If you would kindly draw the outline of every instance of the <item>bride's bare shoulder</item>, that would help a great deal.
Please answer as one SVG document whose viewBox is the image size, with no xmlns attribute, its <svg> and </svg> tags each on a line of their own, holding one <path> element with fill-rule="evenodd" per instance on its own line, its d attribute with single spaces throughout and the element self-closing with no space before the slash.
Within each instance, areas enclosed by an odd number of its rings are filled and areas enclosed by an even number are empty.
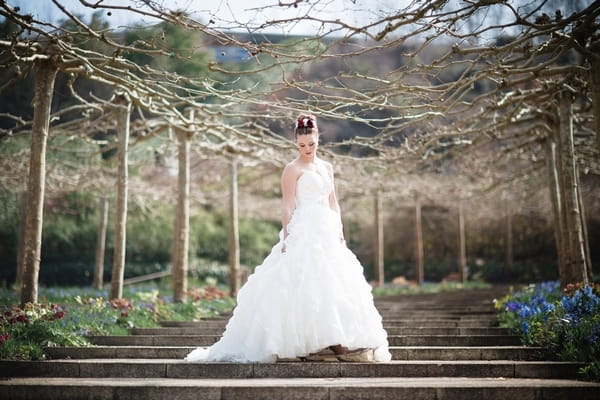
<svg viewBox="0 0 600 400">
<path fill-rule="evenodd" d="M 292 160 L 294 161 L 289 162 L 284 168 L 282 172 L 282 178 L 296 178 L 301 174 L 301 170 L 299 164 L 298 166 L 297 160 Z"/>
</svg>

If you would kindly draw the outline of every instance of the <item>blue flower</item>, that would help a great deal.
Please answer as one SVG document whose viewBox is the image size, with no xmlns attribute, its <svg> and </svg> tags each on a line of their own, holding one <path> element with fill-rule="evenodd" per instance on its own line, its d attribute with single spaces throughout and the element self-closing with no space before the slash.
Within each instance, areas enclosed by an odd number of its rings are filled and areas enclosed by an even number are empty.
<svg viewBox="0 0 600 400">
<path fill-rule="evenodd" d="M 556 308 L 554 304 L 546 301 L 541 305 L 543 312 L 548 314 L 554 312 Z"/>
<path fill-rule="evenodd" d="M 576 301 L 575 297 L 568 296 L 564 296 L 560 299 L 560 303 L 565 312 L 569 313 L 573 311 L 576 307 Z"/>
<path fill-rule="evenodd" d="M 577 314 L 573 313 L 567 313 L 564 315 L 564 319 L 568 320 L 570 325 L 574 326 L 578 324 L 580 319 Z"/>
<path fill-rule="evenodd" d="M 599 341 L 600 337 L 600 324 L 597 324 L 592 328 L 590 333 L 587 338 L 588 343 L 592 345 L 596 344 Z"/>
<path fill-rule="evenodd" d="M 526 319 L 538 313 L 540 309 L 530 307 L 529 305 L 523 305 L 520 309 L 518 314 L 520 318 L 525 319 Z"/>
</svg>

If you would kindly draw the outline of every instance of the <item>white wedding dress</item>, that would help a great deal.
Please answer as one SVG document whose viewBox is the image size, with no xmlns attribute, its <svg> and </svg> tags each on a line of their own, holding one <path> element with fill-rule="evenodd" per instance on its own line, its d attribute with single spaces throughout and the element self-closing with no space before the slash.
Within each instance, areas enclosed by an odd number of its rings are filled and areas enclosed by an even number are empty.
<svg viewBox="0 0 600 400">
<path fill-rule="evenodd" d="M 296 206 L 288 226 L 288 236 L 285 241 L 286 251 L 281 253 L 283 242 L 277 243 L 261 265 L 257 267 L 237 295 L 237 304 L 221 339 L 210 347 L 199 347 L 186 356 L 185 361 L 274 362 L 279 358 L 290 358 L 306 356 L 331 346 L 339 344 L 349 349 L 373 348 L 375 361 L 386 362 L 391 359 L 387 339 L 387 334 L 382 325 L 382 319 L 374 305 L 370 286 L 363 275 L 363 268 L 355 256 L 340 239 L 340 216 L 329 207 L 328 198 L 333 186 L 331 179 L 313 171 L 306 171 L 298 178 L 296 190 Z"/>
</svg>

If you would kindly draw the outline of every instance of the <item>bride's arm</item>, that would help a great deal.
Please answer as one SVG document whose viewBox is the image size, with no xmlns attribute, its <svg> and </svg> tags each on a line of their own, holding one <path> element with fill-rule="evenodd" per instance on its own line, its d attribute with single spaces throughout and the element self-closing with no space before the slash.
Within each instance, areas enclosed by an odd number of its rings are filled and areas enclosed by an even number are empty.
<svg viewBox="0 0 600 400">
<path fill-rule="evenodd" d="M 334 177 L 333 168 L 331 164 L 327 163 L 328 170 L 332 183 L 332 189 L 329 195 L 329 205 L 332 210 L 337 213 L 339 217 L 340 228 L 340 241 L 344 241 L 343 229 L 341 216 L 341 212 L 338 200 L 335 191 Z"/>
<path fill-rule="evenodd" d="M 334 177 L 333 168 L 330 163 L 327 163 L 327 169 L 330 176 L 330 178 L 332 182 L 332 189 L 329 195 L 329 205 L 331 209 L 340 215 L 340 219 L 342 217 L 341 216 L 339 204 L 336 196 L 335 191 Z"/>
<path fill-rule="evenodd" d="M 282 201 L 282 221 L 283 235 L 284 241 L 288 237 L 287 227 L 289 223 L 295 207 L 296 183 L 298 177 L 298 173 L 295 167 L 288 165 L 284 168 L 281 179 Z"/>
</svg>

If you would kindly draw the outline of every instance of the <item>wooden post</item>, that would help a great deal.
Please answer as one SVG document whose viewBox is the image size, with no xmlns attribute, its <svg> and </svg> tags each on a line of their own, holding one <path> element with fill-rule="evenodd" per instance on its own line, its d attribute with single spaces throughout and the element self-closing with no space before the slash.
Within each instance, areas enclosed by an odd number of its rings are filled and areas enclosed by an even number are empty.
<svg viewBox="0 0 600 400">
<path fill-rule="evenodd" d="M 421 286 L 424 282 L 424 252 L 423 247 L 422 228 L 421 207 L 421 203 L 418 194 L 415 198 L 415 252 L 417 273 L 416 275 L 417 283 Z"/>
<path fill-rule="evenodd" d="M 130 127 L 131 101 L 129 95 L 125 93 L 120 93 L 115 96 L 114 102 L 117 121 L 118 141 L 118 151 L 117 156 L 118 164 L 117 187 L 115 222 L 114 245 L 113 264 L 112 269 L 110 299 L 116 299 L 122 297 L 126 249 L 126 233 L 127 213 L 128 191 L 128 146 Z"/>
<path fill-rule="evenodd" d="M 228 240 L 229 254 L 229 269 L 230 291 L 232 296 L 235 296 L 238 292 L 241 286 L 240 254 L 239 235 L 238 190 L 238 168 L 237 161 L 234 157 L 231 162 L 230 202 L 230 219 Z"/>
<path fill-rule="evenodd" d="M 109 205 L 107 196 L 102 196 L 99 201 L 100 203 L 100 218 L 99 223 L 95 257 L 95 262 L 92 287 L 99 290 L 103 287 L 104 264 L 105 254 L 106 234 L 107 230 Z"/>
<path fill-rule="evenodd" d="M 384 234 L 383 213 L 383 209 L 381 192 L 377 190 L 374 201 L 375 214 L 374 212 L 375 226 L 375 238 L 374 277 L 377 286 L 382 286 L 385 280 L 384 275 Z"/>
<path fill-rule="evenodd" d="M 38 298 L 38 287 L 39 269 L 41 257 L 41 248 L 45 183 L 46 149 L 50 121 L 51 105 L 55 80 L 58 70 L 54 62 L 48 58 L 36 62 L 35 77 L 34 110 L 31 138 L 31 149 L 29 167 L 29 175 L 27 185 L 27 202 L 25 218 L 25 230 L 23 240 L 23 248 L 21 264 L 20 300 L 21 306 L 28 302 L 36 303 Z"/>
<path fill-rule="evenodd" d="M 462 202 L 460 202 L 458 210 L 459 244 L 459 282 L 464 284 L 467 280 L 466 252 L 465 227 L 464 216 L 464 208 Z"/>
<path fill-rule="evenodd" d="M 175 255 L 173 266 L 173 279 L 174 301 L 181 302 L 185 300 L 187 289 L 189 262 L 189 214 L 190 192 L 190 163 L 189 158 L 191 134 L 182 129 L 176 129 L 176 134 L 178 142 L 178 182 L 176 215 L 175 229 L 176 227 L 174 250 Z M 194 109 L 188 108 L 188 118 L 193 124 L 194 118 Z"/>
</svg>

